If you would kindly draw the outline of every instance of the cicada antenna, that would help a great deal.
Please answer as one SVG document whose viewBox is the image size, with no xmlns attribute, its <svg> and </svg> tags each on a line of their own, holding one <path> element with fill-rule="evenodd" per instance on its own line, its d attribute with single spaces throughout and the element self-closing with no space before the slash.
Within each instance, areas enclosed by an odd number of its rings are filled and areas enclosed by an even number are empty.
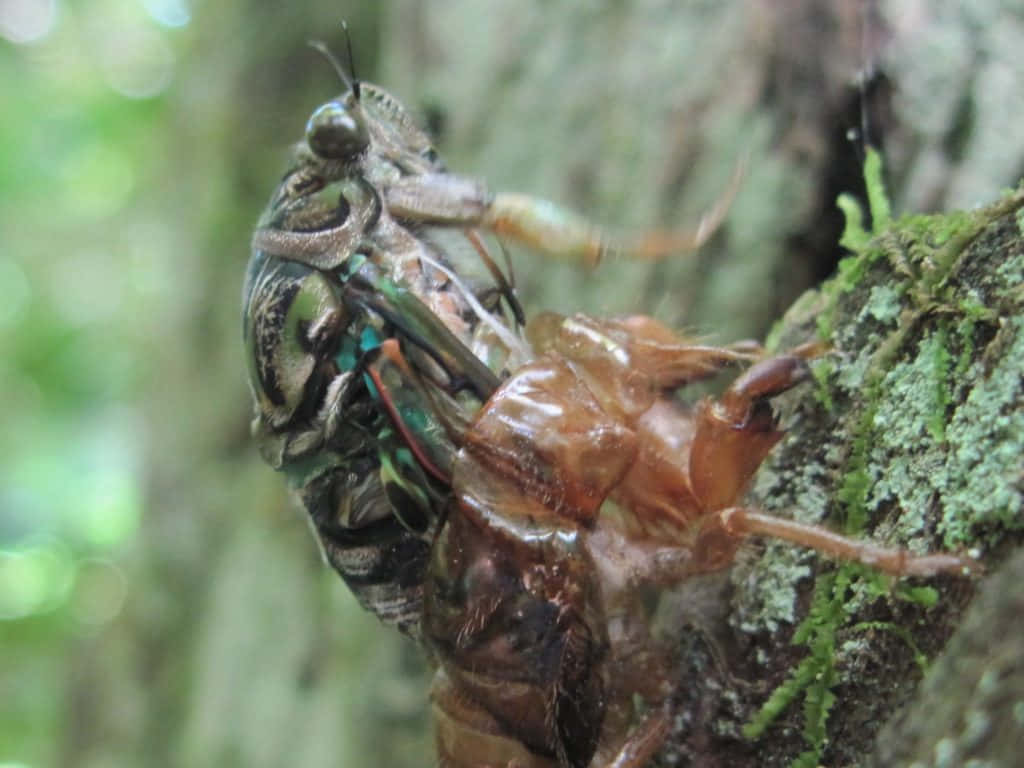
<svg viewBox="0 0 1024 768">
<path fill-rule="evenodd" d="M 353 77 L 350 77 L 336 57 L 326 44 L 319 40 L 309 40 L 308 45 L 322 54 L 330 63 L 346 87 L 353 92 L 358 101 L 360 91 L 359 86 L 359 81 Z M 351 49 L 349 46 L 349 56 L 351 64 Z"/>
<path fill-rule="evenodd" d="M 360 97 L 360 82 L 356 72 L 352 47 L 347 21 L 343 19 L 341 23 L 345 38 L 349 69 L 352 75 L 352 89 L 355 99 L 358 101 Z"/>
</svg>

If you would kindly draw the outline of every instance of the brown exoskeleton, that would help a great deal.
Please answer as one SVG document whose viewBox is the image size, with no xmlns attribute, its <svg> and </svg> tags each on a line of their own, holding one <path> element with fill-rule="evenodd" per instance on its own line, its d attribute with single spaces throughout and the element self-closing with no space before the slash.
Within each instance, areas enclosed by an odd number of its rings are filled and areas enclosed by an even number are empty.
<svg viewBox="0 0 1024 768">
<path fill-rule="evenodd" d="M 781 355 L 756 362 L 719 396 L 687 409 L 671 396 L 676 390 L 748 355 L 745 350 L 699 346 L 677 336 L 648 316 L 614 320 L 543 315 L 530 322 L 527 333 L 539 357 L 516 372 L 481 409 L 465 435 L 453 469 L 454 506 L 433 547 L 425 589 L 423 632 L 441 662 L 432 693 L 441 766 L 462 768 L 641 767 L 664 741 L 668 719 L 666 658 L 651 639 L 637 593 L 643 585 L 670 585 L 694 574 L 726 568 L 744 537 L 757 534 L 788 540 L 832 556 L 857 560 L 898 576 L 961 572 L 972 563 L 953 554 L 918 556 L 775 517 L 741 506 L 742 492 L 781 434 L 768 401 L 807 378 L 808 370 L 803 354 Z M 647 700 L 647 713 L 636 723 L 635 695 Z"/>
</svg>

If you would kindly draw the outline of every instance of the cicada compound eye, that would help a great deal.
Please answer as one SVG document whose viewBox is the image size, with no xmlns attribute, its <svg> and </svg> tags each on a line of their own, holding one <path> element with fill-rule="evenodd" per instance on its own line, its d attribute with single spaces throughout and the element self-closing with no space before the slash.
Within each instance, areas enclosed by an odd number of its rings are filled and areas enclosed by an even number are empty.
<svg viewBox="0 0 1024 768">
<path fill-rule="evenodd" d="M 335 100 L 325 103 L 314 111 L 306 125 L 306 140 L 311 150 L 320 158 L 333 160 L 344 160 L 356 156 L 366 148 L 369 142 L 369 135 L 357 101 L 347 98 L 345 101 Z"/>
</svg>

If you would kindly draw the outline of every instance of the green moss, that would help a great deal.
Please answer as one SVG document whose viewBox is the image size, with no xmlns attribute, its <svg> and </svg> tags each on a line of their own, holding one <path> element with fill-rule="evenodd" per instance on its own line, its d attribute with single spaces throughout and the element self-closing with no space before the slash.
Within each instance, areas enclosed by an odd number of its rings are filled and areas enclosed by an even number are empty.
<svg viewBox="0 0 1024 768">
<path fill-rule="evenodd" d="M 980 321 L 991 321 L 995 319 L 992 312 L 981 303 L 972 298 L 965 298 L 960 301 L 958 307 L 963 316 L 957 332 L 961 350 L 954 373 L 958 378 L 964 376 L 975 356 L 974 336 L 977 325 Z"/>
<path fill-rule="evenodd" d="M 845 216 L 845 227 L 840 239 L 840 245 L 856 253 L 863 253 L 874 235 L 887 227 L 891 219 L 891 209 L 882 178 L 883 172 L 881 157 L 875 149 L 868 147 L 864 167 L 864 178 L 872 227 L 870 231 L 864 227 L 864 213 L 857 199 L 851 195 L 843 192 L 837 199 L 837 205 Z"/>
<path fill-rule="evenodd" d="M 926 586 L 909 586 L 900 582 L 893 590 L 893 595 L 901 600 L 927 608 L 932 608 L 937 604 L 939 597 L 938 592 L 934 587 Z"/>
<path fill-rule="evenodd" d="M 832 397 L 830 380 L 835 373 L 835 366 L 834 361 L 829 358 L 824 358 L 811 367 L 812 374 L 817 384 L 815 391 L 815 397 L 825 410 L 829 412 L 834 411 L 834 403 Z"/>
<path fill-rule="evenodd" d="M 869 207 L 872 219 L 874 233 L 880 232 L 889 225 L 891 218 L 891 212 L 890 203 L 884 186 L 882 161 L 879 153 L 872 147 L 868 147 L 866 154 L 864 166 L 864 177 Z"/>
<path fill-rule="evenodd" d="M 950 377 L 952 361 L 952 357 L 948 349 L 948 322 L 941 320 L 931 338 L 931 348 L 928 352 L 931 362 L 932 403 L 927 422 L 927 429 L 935 441 L 944 441 L 947 411 L 952 403 L 952 397 Z"/>
<path fill-rule="evenodd" d="M 837 631 L 849 618 L 846 596 L 854 571 L 853 567 L 844 566 L 835 571 L 818 577 L 807 617 L 796 627 L 791 643 L 808 647 L 809 653 L 797 666 L 786 681 L 775 690 L 752 720 L 743 727 L 742 733 L 746 739 L 757 739 L 787 707 L 802 695 L 804 723 L 801 733 L 809 748 L 792 762 L 790 768 L 804 764 L 817 765 L 826 742 L 828 715 L 836 700 L 832 690 L 838 681 L 838 674 L 834 663 Z"/>
<path fill-rule="evenodd" d="M 791 642 L 797 645 L 807 645 L 811 652 L 793 671 L 785 682 L 776 688 L 754 718 L 743 727 L 742 733 L 746 739 L 757 739 L 797 696 L 806 691 L 822 678 L 822 673 L 829 669 L 834 648 L 837 604 L 835 598 L 837 573 L 823 575 L 817 580 L 808 615 L 796 629 Z M 820 698 L 820 690 L 813 695 Z"/>
<path fill-rule="evenodd" d="M 871 233 L 865 229 L 863 211 L 857 199 L 851 194 L 843 193 L 838 196 L 837 205 L 845 217 L 845 226 L 839 242 L 841 246 L 855 252 L 859 252 L 865 248 L 871 239 Z"/>
<path fill-rule="evenodd" d="M 811 466 L 834 477 L 833 510 L 847 535 L 861 535 L 885 506 L 886 537 L 918 551 L 935 548 L 931 538 L 937 524 L 947 549 L 974 544 L 981 531 L 993 541 L 1005 531 L 1024 529 L 1020 456 L 1024 455 L 1024 381 L 1020 375 L 1020 360 L 1024 358 L 1024 321 L 1019 316 L 1020 286 L 1024 255 L 984 267 L 966 248 L 996 220 L 1024 204 L 1024 190 L 985 210 L 936 216 L 907 216 L 893 223 L 881 183 L 881 168 L 876 156 L 865 170 L 873 227 L 866 232 L 863 211 L 850 196 L 838 201 L 847 221 L 842 244 L 854 251 L 819 292 L 821 311 L 815 318 L 820 336 L 834 344 L 835 354 L 815 366 L 815 398 L 829 415 L 826 435 L 842 434 L 838 462 L 822 443 Z M 926 662 L 908 629 L 889 622 L 854 622 L 867 604 L 883 596 L 931 609 L 939 603 L 939 592 L 931 586 L 908 587 L 860 566 L 846 564 L 817 576 L 810 608 L 791 639 L 808 653 L 742 730 L 747 739 L 757 738 L 790 706 L 801 702 L 806 749 L 790 767 L 818 765 L 827 743 L 828 715 L 833 706 L 839 655 L 858 653 L 859 641 L 836 646 L 838 633 L 871 628 L 891 632 L 909 644 L 919 667 Z M 799 473 L 791 469 L 785 477 L 769 478 L 775 489 L 781 480 L 804 487 Z M 790 488 L 788 497 L 796 499 L 801 492 Z M 987 345 L 979 360 L 979 339 Z M 992 253 L 991 242 L 979 254 Z"/>
<path fill-rule="evenodd" d="M 896 223 L 896 227 L 909 237 L 924 242 L 928 248 L 933 249 L 944 247 L 953 239 L 966 232 L 975 231 L 978 223 L 971 212 L 955 211 L 941 214 L 918 214 L 903 216 Z"/>
<path fill-rule="evenodd" d="M 872 433 L 875 416 L 875 406 L 864 411 L 853 434 L 850 453 L 843 479 L 835 496 L 843 509 L 842 524 L 844 532 L 849 535 L 855 535 L 863 530 L 867 520 L 867 499 L 874 482 L 868 470 L 869 454 L 872 444 Z"/>
<path fill-rule="evenodd" d="M 870 147 L 865 160 L 864 177 L 873 229 L 867 230 L 864 225 L 864 212 L 856 198 L 845 193 L 838 196 L 837 203 L 846 220 L 839 244 L 854 253 L 838 262 L 836 276 L 824 283 L 821 290 L 829 299 L 829 303 L 817 320 L 818 337 L 826 342 L 832 340 L 834 327 L 834 317 L 840 294 L 852 291 L 860 282 L 870 266 L 883 253 L 875 242 L 875 236 L 889 224 L 891 219 L 890 206 L 882 179 L 882 164 L 880 155 Z"/>
</svg>

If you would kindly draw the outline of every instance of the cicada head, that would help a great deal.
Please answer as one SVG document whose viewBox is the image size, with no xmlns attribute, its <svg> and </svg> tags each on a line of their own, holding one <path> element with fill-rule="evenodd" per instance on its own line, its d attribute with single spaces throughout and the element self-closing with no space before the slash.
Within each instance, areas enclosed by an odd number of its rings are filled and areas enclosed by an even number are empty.
<svg viewBox="0 0 1024 768">
<path fill-rule="evenodd" d="M 326 45 L 315 41 L 310 44 L 326 57 L 346 86 L 345 92 L 315 109 L 306 125 L 305 143 L 314 158 L 328 165 L 359 164 L 363 172 L 373 178 L 375 170 L 397 170 L 400 175 L 444 170 L 429 137 L 416 123 L 397 99 L 380 87 L 360 81 L 355 75 L 350 42 L 348 50 L 350 76 Z"/>
<path fill-rule="evenodd" d="M 317 157 L 327 160 L 351 160 L 363 152 L 370 143 L 367 121 L 360 103 L 352 90 L 339 98 L 329 101 L 316 109 L 307 122 L 305 136 L 309 148 Z"/>
</svg>

